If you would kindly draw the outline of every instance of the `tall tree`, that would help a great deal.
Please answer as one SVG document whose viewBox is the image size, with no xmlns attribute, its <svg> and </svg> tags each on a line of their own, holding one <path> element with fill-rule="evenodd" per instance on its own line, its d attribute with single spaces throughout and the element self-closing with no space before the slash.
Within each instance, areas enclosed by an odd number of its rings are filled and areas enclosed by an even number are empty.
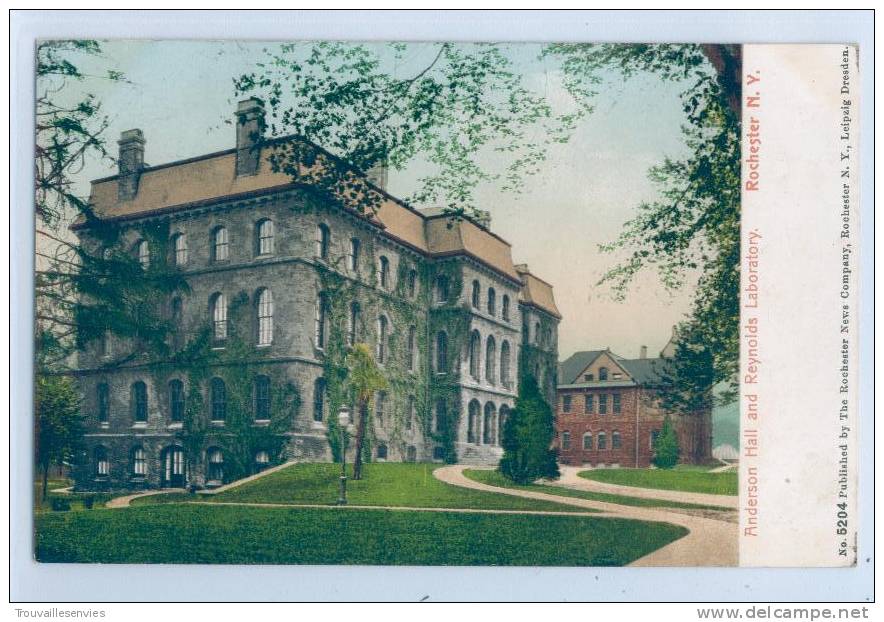
<svg viewBox="0 0 884 622">
<path fill-rule="evenodd" d="M 435 170 L 420 180 L 420 188 L 408 199 L 414 203 L 441 205 L 453 214 L 474 214 L 478 208 L 474 191 L 483 183 L 494 182 L 503 190 L 520 191 L 527 176 L 538 172 L 549 145 L 566 140 L 583 110 L 557 116 L 545 98 L 527 89 L 503 46 L 484 44 L 391 44 L 383 51 L 363 45 L 324 42 L 313 44 L 286 44 L 271 52 L 257 70 L 235 79 L 237 95 L 259 96 L 268 106 L 265 130 L 275 149 L 273 167 L 359 212 L 377 209 L 378 196 L 364 190 L 362 173 L 379 166 L 398 168 L 417 158 L 425 158 Z M 501 170 L 491 171 L 480 159 L 491 152 L 507 160 Z M 394 66 L 411 67 L 401 76 L 392 75 Z M 299 137 L 294 141 L 272 141 L 287 136 Z M 325 149 L 335 157 L 323 159 Z"/>
<path fill-rule="evenodd" d="M 740 161 L 741 46 L 736 45 L 660 44 L 638 45 L 602 44 L 558 44 L 549 46 L 544 55 L 561 59 L 566 88 L 579 100 L 591 103 L 607 73 L 626 79 L 643 72 L 682 85 L 681 99 L 686 121 L 682 128 L 690 154 L 680 159 L 666 159 L 648 173 L 660 190 L 660 199 L 640 205 L 637 214 L 626 225 L 618 239 L 602 248 L 610 252 L 628 250 L 627 259 L 606 273 L 601 282 L 612 286 L 616 297 L 622 299 L 636 274 L 647 267 L 656 270 L 666 288 L 679 289 L 687 279 L 699 274 L 687 331 L 694 346 L 701 344 L 712 360 L 712 375 L 709 386 L 698 386 L 695 379 L 676 378 L 682 391 L 696 385 L 699 397 L 708 393 L 712 385 L 721 384 L 727 388 L 720 394 L 724 402 L 735 398 L 739 351 Z M 675 373 L 692 371 L 689 364 L 674 368 Z"/>
<path fill-rule="evenodd" d="M 42 483 L 42 497 L 45 502 L 47 495 L 49 468 L 54 465 L 59 466 L 72 460 L 80 448 L 84 431 L 78 391 L 74 380 L 68 376 L 37 376 L 35 400 L 35 461 L 41 475 Z"/>
<path fill-rule="evenodd" d="M 167 336 L 171 326 L 161 303 L 165 294 L 187 287 L 183 280 L 167 267 L 161 250 L 166 242 L 160 227 L 150 233 L 156 238 L 151 266 L 145 270 L 132 253 L 120 248 L 120 228 L 95 214 L 87 198 L 79 194 L 75 179 L 89 159 L 115 160 L 107 151 L 105 133 L 109 122 L 96 95 L 88 92 L 97 82 L 126 83 L 124 75 L 111 69 L 92 74 L 81 68 L 86 64 L 102 65 L 103 52 L 99 42 L 90 40 L 44 41 L 37 48 L 36 82 L 37 86 L 35 143 L 36 277 L 36 338 L 42 372 L 64 370 L 73 352 L 110 334 L 134 340 L 152 348 L 167 349 Z M 89 230 L 90 243 L 80 244 L 68 228 L 75 223 Z M 118 355 L 115 363 L 132 356 L 132 352 Z"/>
<path fill-rule="evenodd" d="M 668 414 L 664 417 L 664 421 L 660 432 L 653 443 L 653 456 L 652 461 L 655 466 L 662 469 L 671 469 L 678 463 L 680 452 L 678 437 Z"/>
<path fill-rule="evenodd" d="M 346 359 L 346 365 L 348 373 L 348 383 L 351 388 L 356 404 L 356 441 L 353 474 L 353 480 L 360 480 L 362 475 L 363 453 L 369 415 L 376 392 L 387 388 L 388 384 L 386 380 L 374 359 L 369 346 L 363 343 L 357 343 L 348 353 Z"/>
<path fill-rule="evenodd" d="M 524 374 L 519 384 L 519 392 L 514 408 L 510 413 L 504 424 L 501 442 L 504 452 L 498 468 L 503 475 L 517 483 L 529 483 L 541 477 L 553 479 L 559 476 L 556 450 L 552 448 L 555 432 L 554 414 L 550 406 L 545 400 L 536 380 L 533 375 Z"/>
</svg>

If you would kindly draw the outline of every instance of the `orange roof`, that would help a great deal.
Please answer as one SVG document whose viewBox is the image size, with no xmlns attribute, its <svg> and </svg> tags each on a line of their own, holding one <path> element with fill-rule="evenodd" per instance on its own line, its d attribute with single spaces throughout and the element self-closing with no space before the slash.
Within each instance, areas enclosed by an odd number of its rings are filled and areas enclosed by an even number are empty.
<svg viewBox="0 0 884 622">
<path fill-rule="evenodd" d="M 549 313 L 557 318 L 561 318 L 561 314 L 557 308 L 554 297 L 552 286 L 530 272 L 526 264 L 520 264 L 514 267 L 521 278 L 523 286 L 520 292 L 520 301 L 526 304 L 535 306 Z"/>
<path fill-rule="evenodd" d="M 135 196 L 129 200 L 118 200 L 118 176 L 105 177 L 92 182 L 90 202 L 98 217 L 113 219 L 125 219 L 165 212 L 179 211 L 217 201 L 268 193 L 297 187 L 286 173 L 274 172 L 269 159 L 271 149 L 264 149 L 257 174 L 236 176 L 235 171 L 236 151 L 233 149 L 143 169 Z M 523 284 L 522 299 L 558 316 L 550 286 L 526 271 L 521 273 L 513 263 L 509 243 L 469 218 L 455 218 L 448 216 L 441 210 L 416 210 L 382 190 L 374 187 L 382 195 L 378 212 L 368 219 L 381 227 L 384 234 L 430 256 L 467 255 L 486 265 L 500 274 Z"/>
</svg>

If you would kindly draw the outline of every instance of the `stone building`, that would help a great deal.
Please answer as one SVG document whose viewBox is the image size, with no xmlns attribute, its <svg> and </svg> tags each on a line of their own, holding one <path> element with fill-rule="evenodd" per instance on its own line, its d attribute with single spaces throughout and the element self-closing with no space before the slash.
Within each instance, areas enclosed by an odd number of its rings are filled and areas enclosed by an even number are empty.
<svg viewBox="0 0 884 622">
<path fill-rule="evenodd" d="M 666 359 L 674 350 L 672 340 L 657 358 L 647 358 L 647 347 L 643 347 L 638 359 L 627 359 L 607 350 L 577 352 L 560 365 L 556 415 L 557 441 L 561 463 L 580 466 L 607 467 L 646 467 L 651 464 L 653 443 L 662 428 L 665 413 L 659 404 L 660 381 L 658 375 Z M 678 436 L 681 451 L 680 462 L 699 464 L 710 461 L 712 434 L 711 410 L 700 412 L 671 414 L 670 419 Z"/>
<path fill-rule="evenodd" d="M 559 316 L 550 286 L 513 261 L 509 244 L 490 230 L 490 219 L 453 218 L 437 209 L 419 210 L 386 193 L 383 169 L 368 173 L 379 207 L 369 215 L 321 201 L 289 176 L 273 170 L 270 147 L 255 147 L 261 109 L 256 99 L 239 103 L 235 149 L 155 166 L 144 165 L 145 140 L 140 129 L 124 132 L 119 141 L 119 174 L 92 182 L 90 202 L 102 221 L 119 225 L 119 242 L 103 252 L 133 253 L 145 270 L 175 269 L 185 277 L 190 291 L 159 301 L 178 328 L 170 357 L 140 351 L 138 344 L 110 337 L 79 352 L 78 367 L 88 428 L 87 449 L 74 474 L 79 488 L 134 488 L 164 486 L 214 486 L 286 460 L 327 461 L 332 459 L 338 408 L 347 405 L 340 374 L 349 345 L 368 343 L 390 386 L 373 397 L 368 444 L 372 460 L 496 462 L 500 455 L 500 428 L 515 400 L 519 375 L 526 369 L 546 383 L 554 400 Z M 74 227 L 83 245 L 98 250 L 99 240 L 82 222 Z"/>
</svg>

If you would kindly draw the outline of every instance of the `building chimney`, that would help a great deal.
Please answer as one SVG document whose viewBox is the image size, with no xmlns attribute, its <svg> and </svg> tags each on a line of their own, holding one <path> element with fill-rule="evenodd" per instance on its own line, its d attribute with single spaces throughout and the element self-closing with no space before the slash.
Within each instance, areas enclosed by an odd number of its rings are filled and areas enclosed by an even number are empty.
<svg viewBox="0 0 884 622">
<path fill-rule="evenodd" d="M 260 158 L 260 148 L 258 144 L 262 136 L 264 121 L 264 110 L 262 101 L 254 97 L 239 102 L 236 111 L 236 176 L 257 174 Z"/>
<path fill-rule="evenodd" d="M 382 190 L 387 191 L 388 175 L 388 164 L 386 159 L 384 159 L 379 161 L 366 172 L 366 178 L 373 184 Z"/>
<path fill-rule="evenodd" d="M 134 129 L 122 132 L 118 144 L 119 148 L 118 169 L 118 200 L 131 200 L 137 195 L 141 173 L 144 167 L 144 146 L 146 142 L 140 129 Z"/>
<path fill-rule="evenodd" d="M 647 352 L 648 350 L 646 345 L 642 345 L 640 348 L 640 358 L 642 359 L 646 359 L 647 357 Z"/>
</svg>

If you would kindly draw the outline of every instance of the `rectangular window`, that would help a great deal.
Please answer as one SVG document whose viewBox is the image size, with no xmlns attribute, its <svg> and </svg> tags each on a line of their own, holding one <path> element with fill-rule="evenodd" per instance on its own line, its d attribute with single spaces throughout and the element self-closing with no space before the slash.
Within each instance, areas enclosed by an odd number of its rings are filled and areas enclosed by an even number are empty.
<svg viewBox="0 0 884 622">
<path fill-rule="evenodd" d="M 570 413 L 571 409 L 571 395 L 564 395 L 563 398 L 562 408 L 564 413 Z"/>
<path fill-rule="evenodd" d="M 616 393 L 612 395 L 612 405 L 614 414 L 621 414 L 621 394 Z"/>
<path fill-rule="evenodd" d="M 594 375 L 592 374 L 585 374 L 584 377 L 584 381 L 586 382 L 590 382 L 594 380 Z"/>
<path fill-rule="evenodd" d="M 360 240 L 356 238 L 351 239 L 351 244 L 349 258 L 349 267 L 352 272 L 358 272 L 360 250 L 361 244 Z"/>
<path fill-rule="evenodd" d="M 598 410 L 599 414 L 607 414 L 607 410 L 608 398 L 607 394 L 599 394 L 598 399 Z"/>
<path fill-rule="evenodd" d="M 650 449 L 653 450 L 654 446 L 655 443 L 659 435 L 660 430 L 652 430 L 650 434 L 650 441 L 649 446 L 650 444 Z"/>
<path fill-rule="evenodd" d="M 612 432 L 611 443 L 612 449 L 621 449 L 621 438 L 619 432 Z"/>
<path fill-rule="evenodd" d="M 591 433 L 586 433 L 583 437 L 583 450 L 592 450 L 592 437 Z"/>
<path fill-rule="evenodd" d="M 147 463 L 145 451 L 140 448 L 134 450 L 133 455 L 133 474 L 136 476 L 146 476 L 147 472 Z"/>
<path fill-rule="evenodd" d="M 561 444 L 563 450 L 570 450 L 570 432 L 562 432 L 561 437 Z"/>
<path fill-rule="evenodd" d="M 98 407 L 98 421 L 101 423 L 108 423 L 109 419 L 109 386 L 103 383 L 98 385 L 97 391 Z"/>
<path fill-rule="evenodd" d="M 170 393 L 170 417 L 172 422 L 180 422 L 184 420 L 185 400 L 183 384 L 180 380 L 172 380 L 169 385 Z"/>
<path fill-rule="evenodd" d="M 270 378 L 266 376 L 257 376 L 255 383 L 255 420 L 260 421 L 265 421 L 270 420 L 271 408 Z"/>
<path fill-rule="evenodd" d="M 599 433 L 598 435 L 597 446 L 598 450 L 603 450 L 607 449 L 606 437 L 605 433 Z"/>
<path fill-rule="evenodd" d="M 383 425 L 384 421 L 386 402 L 386 393 L 382 391 L 377 394 L 375 402 L 375 415 L 377 422 L 381 425 Z"/>
<path fill-rule="evenodd" d="M 594 410 L 594 398 L 593 394 L 585 394 L 585 414 L 592 414 Z"/>
</svg>

